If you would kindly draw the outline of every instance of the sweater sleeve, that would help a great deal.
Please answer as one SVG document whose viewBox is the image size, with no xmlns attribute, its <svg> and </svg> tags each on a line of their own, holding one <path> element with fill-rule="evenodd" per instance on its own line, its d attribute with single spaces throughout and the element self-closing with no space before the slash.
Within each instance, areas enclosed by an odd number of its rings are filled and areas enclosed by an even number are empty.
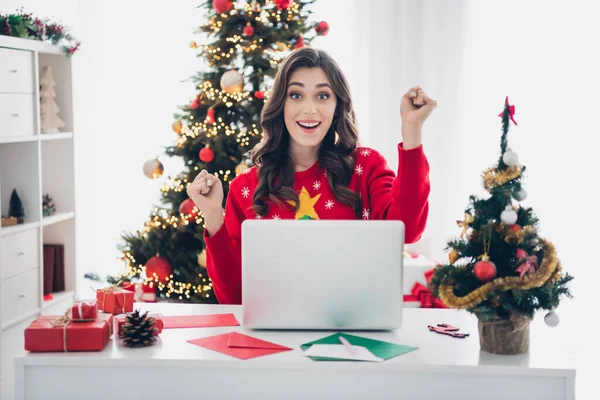
<svg viewBox="0 0 600 400">
<path fill-rule="evenodd" d="M 233 180 L 230 185 L 230 190 L 226 202 L 224 223 L 218 231 L 211 237 L 204 230 L 204 239 L 206 244 L 207 258 L 207 271 L 212 282 L 215 295 L 220 304 L 241 304 L 241 225 L 244 219 L 245 215 L 237 197 L 238 191 Z"/>
<path fill-rule="evenodd" d="M 405 223 L 405 243 L 413 243 L 419 240 L 425 228 L 427 220 L 429 207 L 428 199 L 430 191 L 429 166 L 422 146 L 405 151 L 400 143 L 398 149 L 399 164 L 397 176 L 389 167 L 385 159 L 379 153 L 375 153 L 367 185 L 371 219 L 400 220 Z"/>
</svg>

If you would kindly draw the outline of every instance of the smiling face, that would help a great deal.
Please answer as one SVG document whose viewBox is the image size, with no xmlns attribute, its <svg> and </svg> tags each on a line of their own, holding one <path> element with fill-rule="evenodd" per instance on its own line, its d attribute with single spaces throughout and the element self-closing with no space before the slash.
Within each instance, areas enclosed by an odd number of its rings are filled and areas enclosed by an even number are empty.
<svg viewBox="0 0 600 400">
<path fill-rule="evenodd" d="M 312 148 L 319 147 L 331 126 L 336 108 L 337 102 L 335 94 L 325 72 L 319 67 L 313 68 L 300 68 L 293 72 L 290 76 L 284 108 L 284 117 L 285 125 L 291 137 L 290 146 L 296 146 Z"/>
</svg>

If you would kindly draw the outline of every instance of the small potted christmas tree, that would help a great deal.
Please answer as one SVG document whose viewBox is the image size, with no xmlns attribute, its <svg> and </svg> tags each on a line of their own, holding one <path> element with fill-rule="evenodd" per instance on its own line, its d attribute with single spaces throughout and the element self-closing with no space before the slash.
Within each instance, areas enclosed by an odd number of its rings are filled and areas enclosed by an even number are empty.
<svg viewBox="0 0 600 400">
<path fill-rule="evenodd" d="M 17 218 L 17 223 L 20 224 L 24 223 L 25 212 L 24 211 L 23 205 L 17 193 L 16 189 L 13 189 L 10 200 L 9 207 L 9 217 Z"/>
<path fill-rule="evenodd" d="M 561 264 L 552 243 L 538 235 L 538 220 L 531 208 L 518 203 L 526 199 L 527 193 L 521 186 L 525 166 L 519 164 L 518 155 L 507 147 L 507 136 L 511 119 L 515 125 L 514 115 L 515 109 L 506 98 L 504 110 L 500 115 L 502 119 L 501 154 L 497 164 L 483 173 L 483 186 L 490 195 L 485 199 L 472 195 L 463 221 L 456 221 L 462 229 L 461 237 L 448 241 L 449 263 L 436 268 L 430 283 L 432 293 L 450 308 L 464 309 L 477 315 L 481 350 L 498 354 L 519 354 L 529 352 L 529 324 L 538 309 L 549 310 L 544 319 L 549 326 L 557 326 L 559 317 L 552 311 L 557 307 L 562 296 L 572 297 L 566 284 L 573 279 L 569 274 L 562 275 Z"/>
</svg>

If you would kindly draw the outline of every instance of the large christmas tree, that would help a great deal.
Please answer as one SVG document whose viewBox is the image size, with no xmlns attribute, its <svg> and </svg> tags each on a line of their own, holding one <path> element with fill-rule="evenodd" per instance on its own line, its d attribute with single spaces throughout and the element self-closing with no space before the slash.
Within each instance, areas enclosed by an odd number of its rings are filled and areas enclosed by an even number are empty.
<svg viewBox="0 0 600 400">
<path fill-rule="evenodd" d="M 260 113 L 269 96 L 269 90 L 280 62 L 295 48 L 303 47 L 319 35 L 327 35 L 329 27 L 326 22 L 308 22 L 311 14 L 309 7 L 316 0 L 254 0 L 250 1 L 206 0 L 202 6 L 206 11 L 206 23 L 199 27 L 198 33 L 206 37 L 206 44 L 190 43 L 190 47 L 204 58 L 208 67 L 192 77 L 196 93 L 191 102 L 180 107 L 172 126 L 178 137 L 175 144 L 166 148 L 166 155 L 173 157 L 183 157 L 185 169 L 175 176 L 169 176 L 162 190 L 162 204 L 154 209 L 140 232 L 122 234 L 124 244 L 120 246 L 126 266 L 125 273 L 108 281 L 141 279 L 162 298 L 171 298 L 189 302 L 216 303 L 212 285 L 205 271 L 206 260 L 205 245 L 203 241 L 204 219 L 186 193 L 186 188 L 203 168 L 220 177 L 223 183 L 226 198 L 230 181 L 249 167 L 248 152 L 261 140 Z M 143 168 L 147 176 L 154 179 L 162 175 L 163 167 L 159 160 L 150 160 Z"/>
<path fill-rule="evenodd" d="M 538 234 L 538 220 L 531 207 L 525 207 L 520 203 L 528 196 L 522 185 L 525 166 L 520 164 L 516 153 L 509 148 L 507 139 L 510 124 L 514 119 L 515 107 L 510 105 L 507 97 L 502 114 L 502 132 L 500 144 L 500 156 L 497 164 L 483 173 L 483 185 L 490 196 L 485 198 L 472 195 L 463 221 L 457 221 L 462 230 L 461 236 L 448 242 L 449 264 L 437 267 L 431 282 L 432 291 L 449 307 L 468 310 L 476 315 L 480 321 L 517 320 L 529 321 L 538 309 L 550 310 L 545 321 L 552 326 L 558 323 L 558 317 L 553 312 L 562 296 L 570 296 L 567 283 L 573 278 L 569 274 L 563 275 L 559 258 L 552 243 Z"/>
</svg>

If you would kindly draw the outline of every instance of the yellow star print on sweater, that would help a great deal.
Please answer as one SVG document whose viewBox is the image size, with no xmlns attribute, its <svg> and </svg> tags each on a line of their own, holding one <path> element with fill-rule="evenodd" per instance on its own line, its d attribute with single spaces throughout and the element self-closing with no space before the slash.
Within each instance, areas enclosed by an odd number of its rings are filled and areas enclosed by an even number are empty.
<svg viewBox="0 0 600 400">
<path fill-rule="evenodd" d="M 296 213 L 295 218 L 296 220 L 303 219 L 311 219 L 318 220 L 320 219 L 314 208 L 314 206 L 321 196 L 320 192 L 315 197 L 311 197 L 308 191 L 304 186 L 299 195 L 299 199 L 300 205 Z M 288 201 L 288 203 L 294 206 L 296 202 Z"/>
</svg>

